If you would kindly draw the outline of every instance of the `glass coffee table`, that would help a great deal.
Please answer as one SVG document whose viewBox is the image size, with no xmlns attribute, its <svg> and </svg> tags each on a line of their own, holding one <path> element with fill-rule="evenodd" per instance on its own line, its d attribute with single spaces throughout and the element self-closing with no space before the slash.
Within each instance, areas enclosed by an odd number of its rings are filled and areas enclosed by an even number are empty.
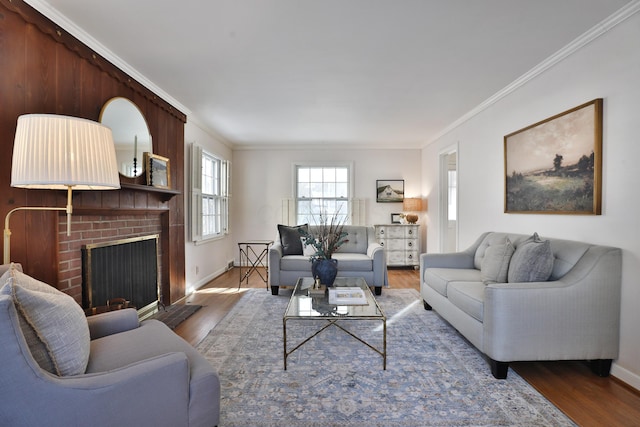
<svg viewBox="0 0 640 427">
<path fill-rule="evenodd" d="M 335 326 L 350 335 L 382 356 L 383 362 L 383 369 L 386 370 L 386 325 L 386 316 L 363 278 L 343 277 L 336 277 L 333 287 L 358 287 L 363 289 L 367 304 L 347 305 L 329 304 L 328 293 L 321 296 L 309 296 L 309 289 L 313 287 L 314 280 L 310 277 L 298 278 L 283 318 L 284 370 L 287 370 L 287 357 L 324 330 L 331 326 Z M 382 322 L 382 332 L 383 336 L 382 349 L 376 348 L 340 325 L 339 323 L 354 320 L 369 320 Z M 291 320 L 301 321 L 308 320 L 326 320 L 326 324 L 310 336 L 289 350 L 287 346 L 287 323 Z"/>
</svg>

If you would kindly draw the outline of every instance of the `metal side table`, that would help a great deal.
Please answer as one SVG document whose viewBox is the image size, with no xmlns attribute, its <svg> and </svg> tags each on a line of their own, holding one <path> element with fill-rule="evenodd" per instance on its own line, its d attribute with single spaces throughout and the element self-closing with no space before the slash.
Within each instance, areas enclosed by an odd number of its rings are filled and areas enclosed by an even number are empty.
<svg viewBox="0 0 640 427">
<path fill-rule="evenodd" d="M 244 281 L 248 284 L 249 278 L 255 271 L 265 283 L 267 290 L 268 288 L 268 265 L 267 258 L 269 247 L 273 244 L 273 240 L 251 240 L 238 243 L 239 253 L 239 281 L 238 290 Z M 262 266 L 265 270 L 265 274 L 263 277 L 263 272 L 258 268 Z"/>
</svg>

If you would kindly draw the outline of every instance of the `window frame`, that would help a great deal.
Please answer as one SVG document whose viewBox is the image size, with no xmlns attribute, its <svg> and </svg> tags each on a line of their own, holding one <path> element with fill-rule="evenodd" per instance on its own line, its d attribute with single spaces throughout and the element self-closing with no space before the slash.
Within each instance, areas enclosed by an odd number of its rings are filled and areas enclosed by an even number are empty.
<svg viewBox="0 0 640 427">
<path fill-rule="evenodd" d="M 347 168 L 347 197 L 314 197 L 311 199 L 330 200 L 334 200 L 344 202 L 347 212 L 340 212 L 341 216 L 344 216 L 344 224 L 351 224 L 352 220 L 352 208 L 351 203 L 353 199 L 354 189 L 354 171 L 353 162 L 297 162 L 292 165 L 292 193 L 295 207 L 294 217 L 297 223 L 305 223 L 307 222 L 311 225 L 316 225 L 317 219 L 315 221 L 308 221 L 301 216 L 299 206 L 299 202 L 307 199 L 299 197 L 298 190 L 298 171 L 302 168 Z"/>
<path fill-rule="evenodd" d="M 223 238 L 229 234 L 229 210 L 231 193 L 230 189 L 231 163 L 220 156 L 214 154 L 194 143 L 191 152 L 191 238 L 195 245 Z M 205 235 L 205 216 L 214 216 L 214 231 Z M 212 162 L 211 180 L 206 180 L 204 167 L 207 162 Z M 209 215 L 206 208 L 207 204 L 213 207 L 213 214 Z M 211 185 L 206 185 L 206 181 L 211 181 Z"/>
</svg>

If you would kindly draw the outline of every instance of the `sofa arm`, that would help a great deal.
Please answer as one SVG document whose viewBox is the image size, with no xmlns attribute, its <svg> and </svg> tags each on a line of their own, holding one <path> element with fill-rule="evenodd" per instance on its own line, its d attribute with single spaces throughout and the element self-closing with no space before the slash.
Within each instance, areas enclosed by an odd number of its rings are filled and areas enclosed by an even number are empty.
<svg viewBox="0 0 640 427">
<path fill-rule="evenodd" d="M 420 254 L 420 268 L 422 272 L 427 268 L 451 268 L 470 269 L 474 268 L 474 256 L 467 252 L 458 252 L 456 253 L 432 254 Z"/>
<path fill-rule="evenodd" d="M 488 285 L 485 290 L 484 315 L 484 352 L 492 359 L 505 362 L 521 360 L 593 360 L 617 358 L 619 346 L 620 289 L 619 270 L 602 268 L 589 262 L 591 268 L 586 268 L 585 277 L 579 278 L 570 272 L 562 280 L 547 282 L 497 284 Z"/>
<path fill-rule="evenodd" d="M 367 248 L 367 256 L 373 259 L 380 251 L 384 256 L 384 248 L 378 243 L 370 243 Z"/>
<path fill-rule="evenodd" d="M 379 288 L 384 286 L 388 286 L 387 269 L 386 260 L 385 256 L 384 249 L 379 243 L 375 242 L 369 244 L 367 250 L 367 255 L 372 259 L 373 267 L 373 286 Z"/>
<path fill-rule="evenodd" d="M 283 248 L 280 242 L 276 241 L 273 245 L 270 246 L 268 253 L 268 266 L 269 270 L 268 279 L 270 286 L 279 286 L 280 282 L 280 262 L 283 255 Z"/>
<path fill-rule="evenodd" d="M 590 247 L 570 272 L 559 280 L 547 282 L 496 284 L 488 285 L 485 289 L 484 314 L 484 352 L 492 359 L 505 362 L 517 360 L 583 360 L 614 359 L 618 356 L 621 288 L 621 252 L 618 248 Z"/>
<path fill-rule="evenodd" d="M 123 332 L 129 330 L 139 327 L 139 321 L 137 311 L 131 307 L 126 309 L 116 310 L 91 316 L 87 318 L 90 334 L 92 340 L 117 333 Z"/>
<path fill-rule="evenodd" d="M 13 413 L 26 425 L 85 425 L 90 419 L 93 426 L 111 426 L 120 424 L 133 425 L 188 425 L 189 383 L 189 364 L 185 353 L 169 353 L 155 357 L 108 372 L 67 377 L 57 377 L 41 371 L 40 378 L 22 378 L 21 382 L 34 381 L 29 395 L 22 400 L 16 400 Z M 20 390 L 25 390 L 24 383 Z"/>
</svg>

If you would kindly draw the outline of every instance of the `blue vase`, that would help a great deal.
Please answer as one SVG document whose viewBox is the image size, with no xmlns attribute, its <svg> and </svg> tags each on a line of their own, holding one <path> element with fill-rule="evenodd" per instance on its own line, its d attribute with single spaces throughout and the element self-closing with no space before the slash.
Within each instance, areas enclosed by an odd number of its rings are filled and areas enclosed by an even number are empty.
<svg viewBox="0 0 640 427">
<path fill-rule="evenodd" d="M 314 278 L 318 277 L 320 279 L 320 283 L 329 287 L 333 286 L 338 270 L 338 261 L 335 259 L 319 259 L 312 262 L 311 271 Z"/>
</svg>

